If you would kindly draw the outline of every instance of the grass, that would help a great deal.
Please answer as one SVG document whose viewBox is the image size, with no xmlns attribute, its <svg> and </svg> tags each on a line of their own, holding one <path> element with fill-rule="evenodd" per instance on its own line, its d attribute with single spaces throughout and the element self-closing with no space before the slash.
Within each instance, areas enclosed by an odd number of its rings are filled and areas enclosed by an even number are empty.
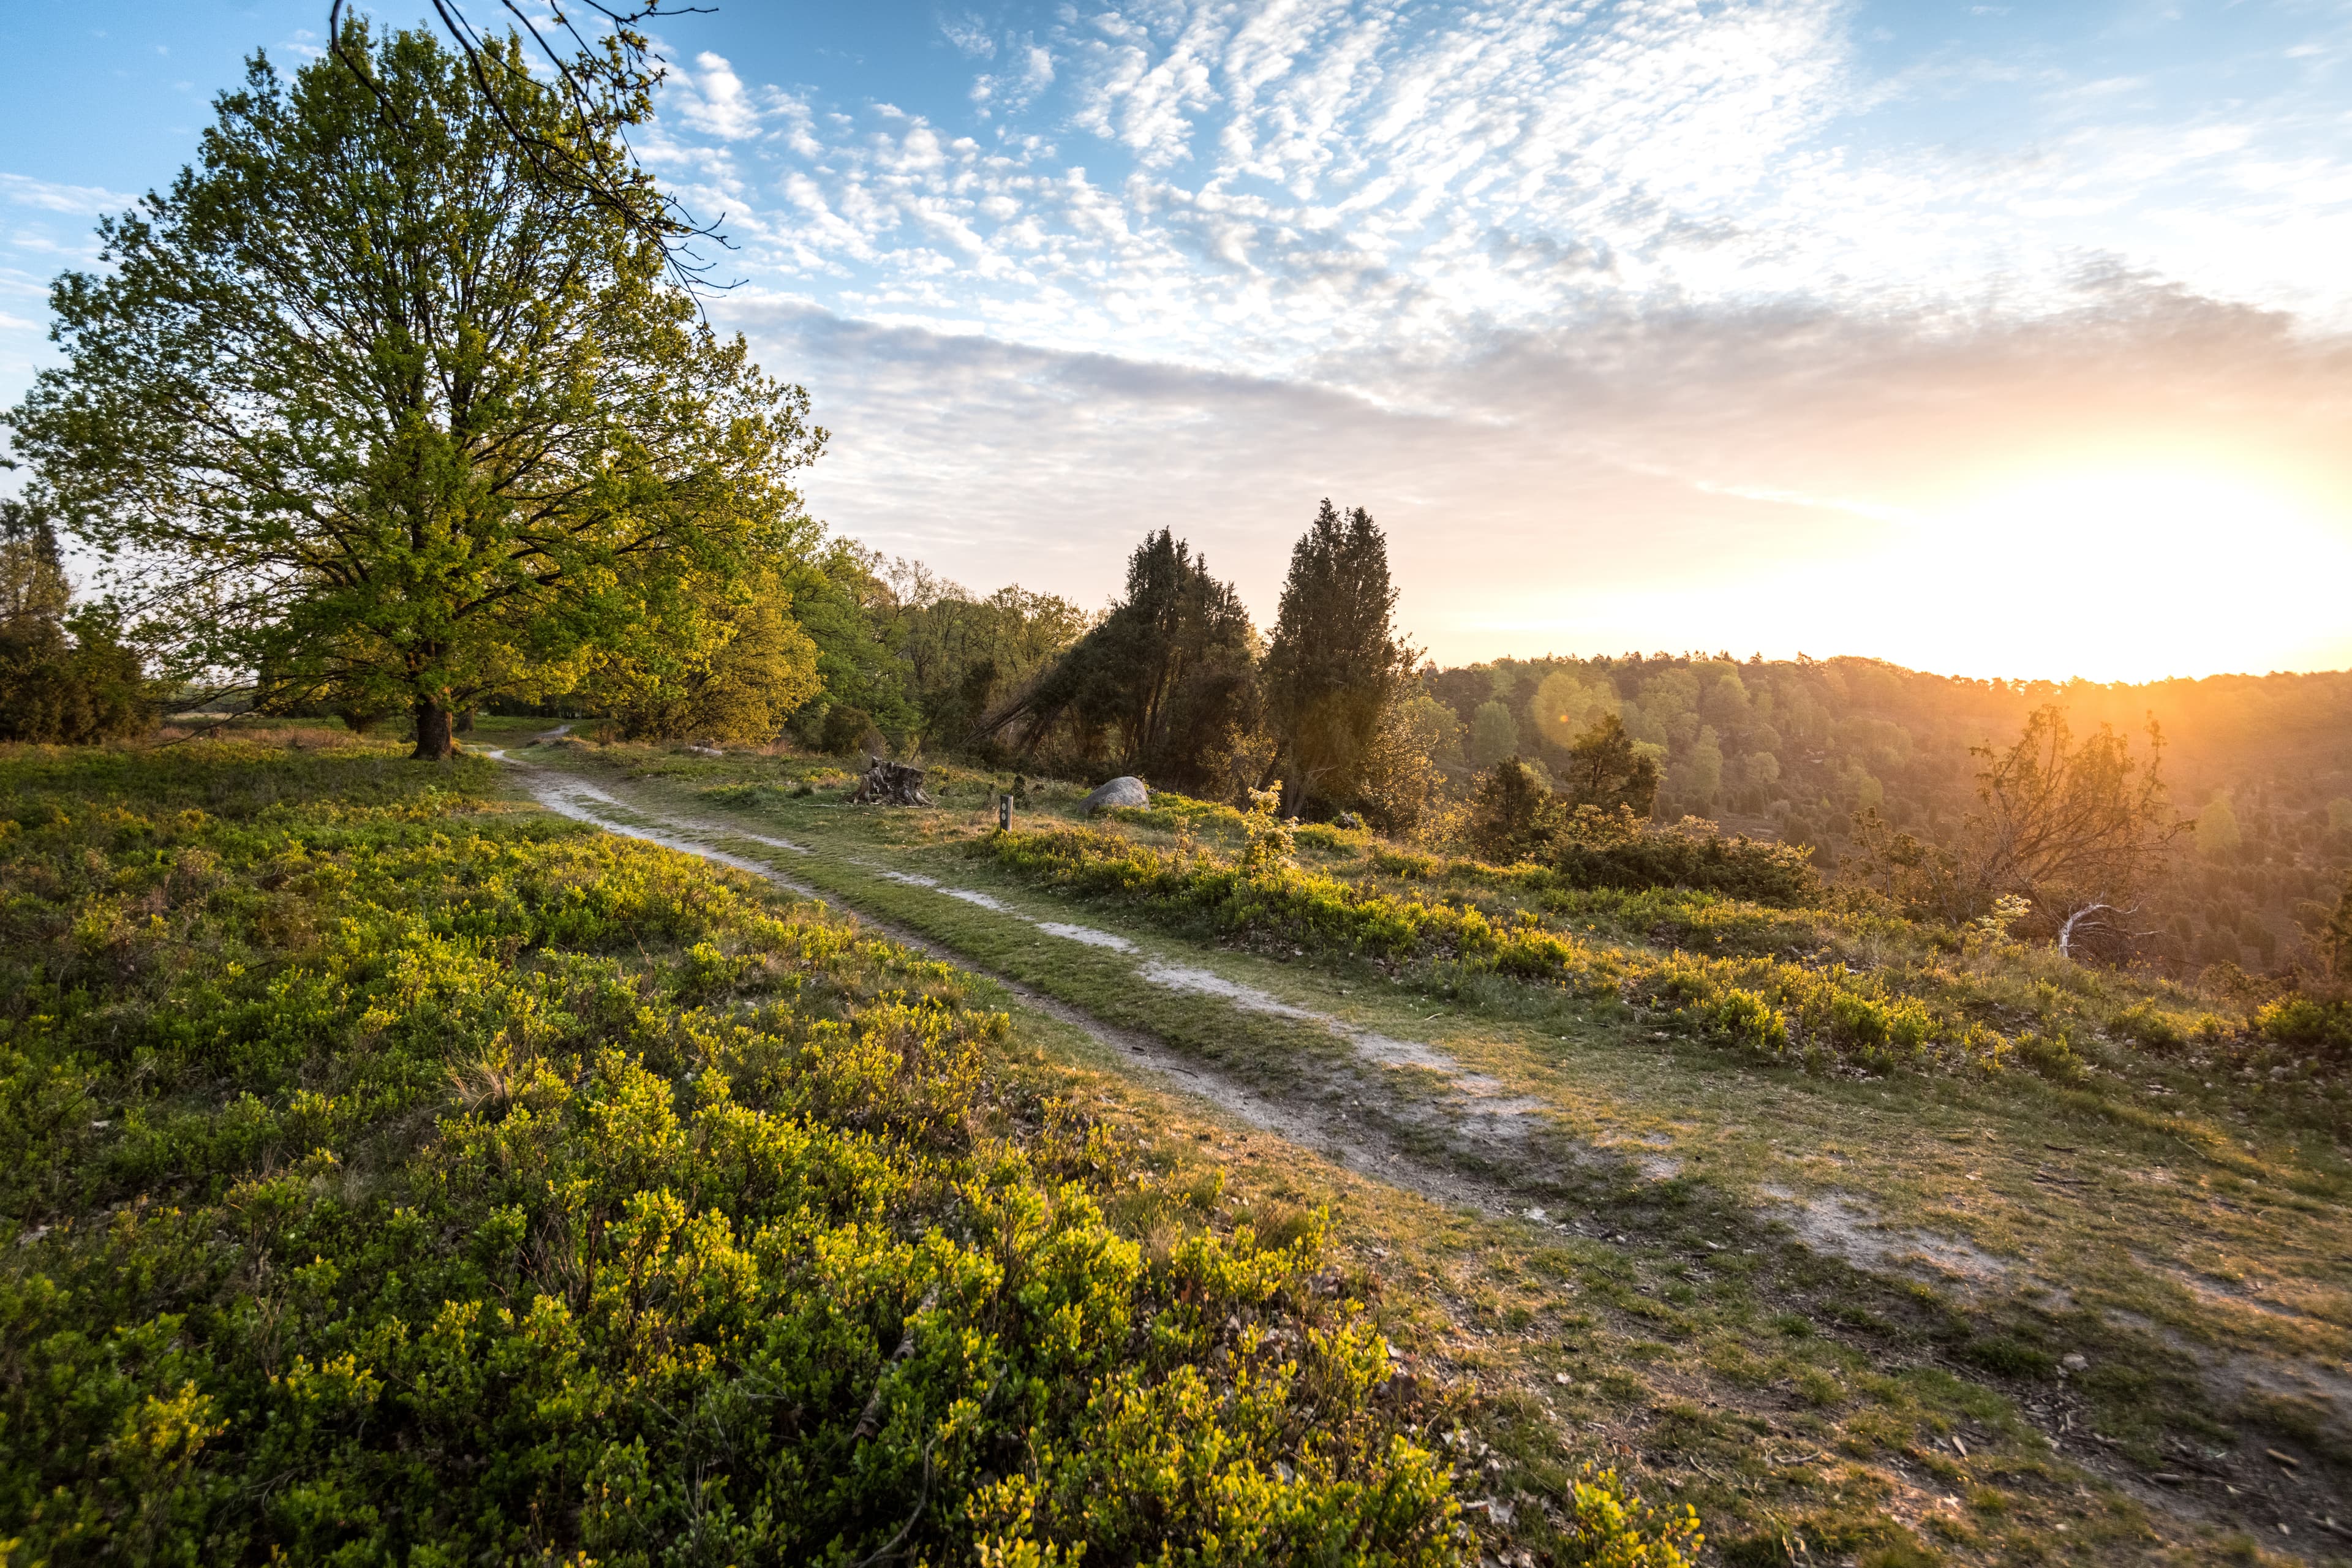
<svg viewBox="0 0 2352 1568">
<path fill-rule="evenodd" d="M 1174 919 L 1130 900 L 1081 900 L 966 853 L 993 825 L 988 774 L 935 773 L 939 812 L 862 813 L 799 788 L 839 764 L 793 757 L 709 759 L 621 748 L 565 758 L 653 809 L 792 837 L 820 851 L 805 858 L 730 844 L 1033 986 L 1165 1038 L 1268 1093 L 1313 1096 L 1418 1158 L 1506 1184 L 1578 1228 L 1450 1211 L 1253 1135 L 1228 1190 L 1333 1202 L 1341 1237 L 1396 1287 L 1383 1311 L 1436 1367 L 1481 1389 L 1471 1436 L 1504 1458 L 1497 1485 L 1553 1507 L 1578 1465 L 1613 1455 L 1646 1489 L 1697 1504 L 1727 1561 L 1787 1561 L 1794 1549 L 1897 1561 L 1907 1551 L 1966 1561 L 2206 1561 L 2243 1539 L 2326 1555 L 2325 1503 L 2345 1476 L 2340 1398 L 2325 1380 L 2347 1353 L 2347 1164 L 2326 1105 L 2282 1104 L 2257 1041 L 2197 1037 L 2205 998 L 2078 972 L 1991 944 L 1942 950 L 1895 922 L 1666 897 L 1519 889 L 1507 874 L 1398 853 L 1344 834 L 1301 845 L 1306 865 L 1381 889 L 1444 883 L 1551 923 L 1640 963 L 1698 935 L 1917 975 L 1931 964 L 2005 1038 L 2032 1037 L 2071 1018 L 2068 1052 L 2046 1079 L 2028 1070 L 1816 1072 L 1710 1043 L 1663 1011 L 1433 963 L 1395 964 Z M 1531 1143 L 1483 1162 L 1426 1112 L 1444 1099 L 1410 1071 L 1368 1071 L 1323 1029 L 1135 983 L 1136 958 L 1193 963 L 1364 1027 L 1429 1043 L 1540 1109 Z M 1081 947 L 885 874 L 926 873 L 1037 917 L 1092 925 L 1138 944 L 1135 958 Z M 1147 847 L 1238 847 L 1239 827 L 1205 810 L 1118 826 Z M 2183 1020 L 2172 1055 L 2152 1055 L 2111 1027 L 2136 1006 Z M 1147 1126 L 1190 1126 L 1162 1100 Z"/>
<path fill-rule="evenodd" d="M 583 829 L 498 798 L 490 763 L 429 768 L 312 735 L 295 745 L 229 740 L 156 752 L 0 751 L 0 1196 L 14 1240 L 0 1265 L 0 1560 L 14 1562 L 867 1562 L 897 1552 L 1013 1563 L 1096 1560 L 1459 1562 L 1470 1544 L 1445 1448 L 1457 1417 L 1444 1394 L 1400 1384 L 1379 1331 L 1379 1282 L 1349 1264 L 1318 1210 L 1238 1198 L 1070 1098 L 1094 1079 L 1047 1057 L 971 977 L 702 861 Z"/>
</svg>

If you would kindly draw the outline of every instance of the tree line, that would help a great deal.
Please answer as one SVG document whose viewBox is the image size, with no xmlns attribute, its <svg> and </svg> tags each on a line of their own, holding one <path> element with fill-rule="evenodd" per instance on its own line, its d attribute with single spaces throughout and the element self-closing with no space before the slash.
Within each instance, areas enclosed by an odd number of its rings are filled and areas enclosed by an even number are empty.
<svg viewBox="0 0 2352 1568">
<path fill-rule="evenodd" d="M 1430 667 L 1399 632 L 1385 538 L 1368 510 L 1323 502 L 1295 545 L 1273 626 L 1261 633 L 1229 584 L 1170 528 L 1134 546 L 1121 595 L 1099 613 L 1014 585 L 983 595 L 834 537 L 807 515 L 795 481 L 828 442 L 803 387 L 772 377 L 703 318 L 677 245 L 695 232 L 628 150 L 656 77 L 633 66 L 534 78 L 520 39 L 379 30 L 350 17 L 326 54 L 286 76 L 257 54 L 177 180 L 99 227 L 103 269 L 62 275 L 50 299 L 62 357 L 5 417 L 31 480 L 0 522 L 0 736 L 89 742 L 151 722 L 158 698 L 233 697 L 259 713 L 338 713 L 355 730 L 402 723 L 421 760 L 443 759 L 480 709 L 595 715 L 621 736 L 962 752 L 1033 771 L 1139 772 L 1157 784 L 1232 800 L 1278 784 L 1287 816 L 1359 818 L 1386 835 L 1451 841 L 1497 859 L 1617 856 L 1653 822 L 1723 820 L 1741 843 L 1808 846 L 1915 912 L 1961 921 L 2026 897 L 2056 940 L 2164 946 L 2179 961 L 2272 962 L 2315 930 L 2352 854 L 2352 682 L 2273 677 L 2231 722 L 2201 693 L 1942 680 L 1864 659 L 1780 662 L 1684 654 Z M 2160 707 L 2199 805 L 2196 855 L 2175 855 L 2170 774 L 2119 738 Z M 105 565 L 109 594 L 76 605 L 65 587 L 65 540 Z M 2216 775 L 2214 757 L 2252 753 L 2280 764 Z M 1755 886 L 1780 875 L 1758 850 Z"/>
</svg>

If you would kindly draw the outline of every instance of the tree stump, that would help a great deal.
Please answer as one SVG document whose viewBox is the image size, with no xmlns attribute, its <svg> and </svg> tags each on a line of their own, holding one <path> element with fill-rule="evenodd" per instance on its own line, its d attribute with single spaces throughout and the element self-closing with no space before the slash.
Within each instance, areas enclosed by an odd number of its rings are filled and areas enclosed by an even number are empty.
<svg viewBox="0 0 2352 1568">
<path fill-rule="evenodd" d="M 934 803 L 922 788 L 925 770 L 871 756 L 850 798 L 851 804 L 931 806 Z"/>
</svg>

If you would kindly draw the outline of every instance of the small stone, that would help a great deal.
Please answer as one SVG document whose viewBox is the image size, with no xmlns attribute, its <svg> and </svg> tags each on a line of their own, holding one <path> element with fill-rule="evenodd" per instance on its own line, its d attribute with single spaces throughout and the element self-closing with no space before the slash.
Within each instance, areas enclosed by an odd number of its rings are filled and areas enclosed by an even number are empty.
<svg viewBox="0 0 2352 1568">
<path fill-rule="evenodd" d="M 2087 1369 L 2089 1363 L 2087 1358 L 2080 1352 L 2067 1354 L 2062 1359 L 2061 1367 L 2071 1372 L 2080 1372 Z"/>
</svg>

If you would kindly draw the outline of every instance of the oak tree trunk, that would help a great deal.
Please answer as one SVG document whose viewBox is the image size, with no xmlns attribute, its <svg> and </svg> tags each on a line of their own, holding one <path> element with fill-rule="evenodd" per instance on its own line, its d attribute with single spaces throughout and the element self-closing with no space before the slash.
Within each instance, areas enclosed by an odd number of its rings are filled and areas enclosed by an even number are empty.
<svg viewBox="0 0 2352 1568">
<path fill-rule="evenodd" d="M 431 700 L 419 699 L 415 707 L 415 745 L 412 755 L 414 760 L 438 762 L 448 758 L 455 753 L 451 711 Z"/>
</svg>

